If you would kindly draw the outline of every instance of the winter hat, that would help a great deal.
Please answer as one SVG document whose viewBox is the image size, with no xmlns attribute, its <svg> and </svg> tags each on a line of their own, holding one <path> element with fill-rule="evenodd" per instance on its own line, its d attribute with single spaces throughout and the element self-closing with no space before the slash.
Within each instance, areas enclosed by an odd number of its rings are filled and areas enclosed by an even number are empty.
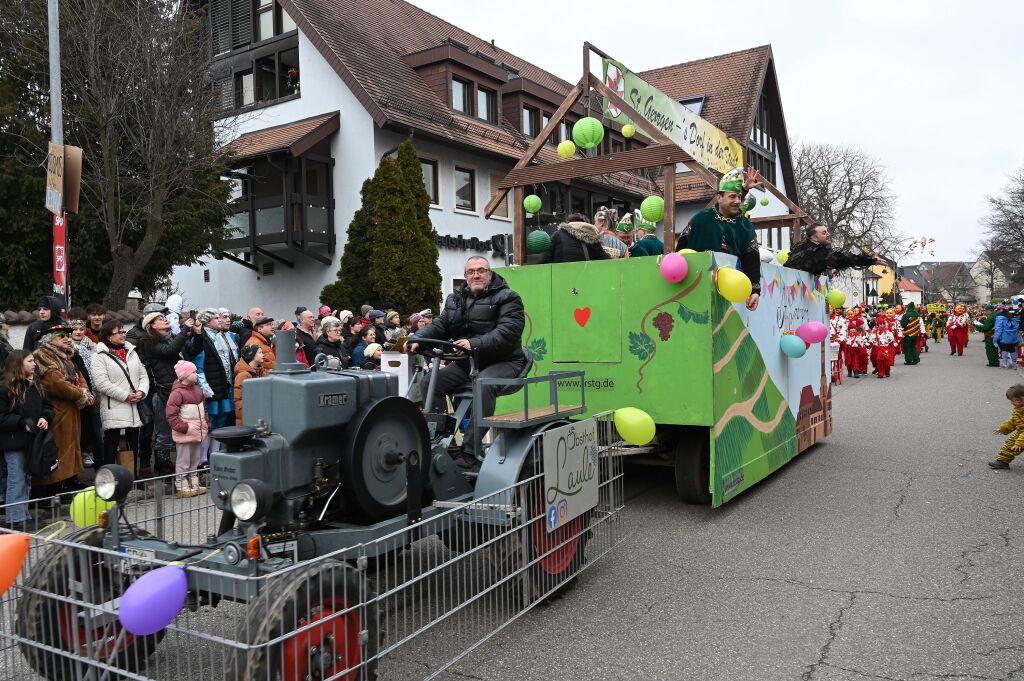
<svg viewBox="0 0 1024 681">
<path fill-rule="evenodd" d="M 179 360 L 174 367 L 175 374 L 180 381 L 192 374 L 197 372 L 197 368 L 195 364 L 189 361 L 183 360 Z"/>
<path fill-rule="evenodd" d="M 214 318 L 220 316 L 218 311 L 213 308 L 207 308 L 199 313 L 196 320 L 199 324 L 206 325 Z"/>
<path fill-rule="evenodd" d="M 381 345 L 377 343 L 371 343 L 366 346 L 364 353 L 364 357 L 367 359 L 371 359 L 377 350 L 381 350 L 383 349 Z"/>
<path fill-rule="evenodd" d="M 164 312 L 150 312 L 144 316 L 142 323 L 142 328 L 147 331 L 154 321 L 158 318 L 163 316 Z"/>
<path fill-rule="evenodd" d="M 273 324 L 274 319 L 270 317 L 262 317 L 256 321 L 253 325 L 254 329 L 266 324 Z"/>
<path fill-rule="evenodd" d="M 321 329 L 324 334 L 331 328 L 335 326 L 341 327 L 341 322 L 338 318 L 331 316 L 325 316 L 321 321 Z"/>
<path fill-rule="evenodd" d="M 295 309 L 294 314 L 297 318 L 302 312 L 308 311 L 306 310 L 309 309 L 304 306 L 297 306 Z"/>
<path fill-rule="evenodd" d="M 331 311 L 330 307 L 326 305 L 322 305 L 319 309 L 319 315 L 322 317 L 330 315 Z"/>
<path fill-rule="evenodd" d="M 416 325 L 421 318 L 423 318 L 420 313 L 415 313 L 409 317 L 408 323 L 411 329 L 415 330 Z"/>
<path fill-rule="evenodd" d="M 373 309 L 375 310 L 370 311 L 368 317 L 369 320 L 372 321 L 377 318 L 384 317 L 385 313 L 379 310 Z"/>
<path fill-rule="evenodd" d="M 169 313 L 169 309 L 163 304 L 159 303 L 149 303 L 143 308 L 142 312 L 145 314 L 156 312 L 163 314 Z"/>
<path fill-rule="evenodd" d="M 167 298 L 165 305 L 170 312 L 179 313 L 182 311 L 183 303 L 183 297 L 179 294 L 173 294 Z"/>
<path fill-rule="evenodd" d="M 352 312 L 348 310 L 341 310 L 337 316 L 338 320 L 343 324 L 347 323 L 353 316 Z"/>
<path fill-rule="evenodd" d="M 361 308 L 361 316 L 366 317 L 373 309 L 372 305 L 364 304 Z"/>
<path fill-rule="evenodd" d="M 248 364 L 251 364 L 255 356 L 260 349 L 260 346 L 255 344 L 244 345 L 239 352 L 240 354 L 240 358 Z"/>
<path fill-rule="evenodd" d="M 421 317 L 426 317 L 424 318 L 432 319 L 433 317 L 432 309 L 428 308 L 424 310 L 423 310 L 418 313 Z"/>
<path fill-rule="evenodd" d="M 385 321 L 389 323 L 394 319 L 398 319 L 400 315 L 397 311 L 392 310 L 386 314 Z"/>
</svg>

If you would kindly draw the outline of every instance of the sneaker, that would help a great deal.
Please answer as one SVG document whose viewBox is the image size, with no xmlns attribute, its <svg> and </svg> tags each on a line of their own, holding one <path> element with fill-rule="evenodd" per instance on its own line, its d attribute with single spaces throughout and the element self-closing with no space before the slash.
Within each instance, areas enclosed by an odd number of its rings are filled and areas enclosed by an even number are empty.
<svg viewBox="0 0 1024 681">
<path fill-rule="evenodd" d="M 1008 469 L 1010 465 L 1006 462 L 997 460 L 988 463 L 988 466 L 993 469 L 1000 470 Z"/>
</svg>

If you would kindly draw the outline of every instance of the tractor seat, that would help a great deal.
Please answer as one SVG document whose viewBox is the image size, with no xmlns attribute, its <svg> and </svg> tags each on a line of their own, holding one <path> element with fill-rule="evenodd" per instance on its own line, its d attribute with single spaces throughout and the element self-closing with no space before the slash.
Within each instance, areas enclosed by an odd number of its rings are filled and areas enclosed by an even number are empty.
<svg viewBox="0 0 1024 681">
<path fill-rule="evenodd" d="M 523 369 L 514 377 L 517 379 L 523 379 L 528 377 L 534 362 L 533 355 L 529 348 L 523 346 L 522 350 L 526 360 Z M 459 392 L 452 395 L 453 398 L 470 399 L 473 397 L 472 390 L 472 383 L 470 382 L 463 386 Z M 521 385 L 507 385 L 501 387 L 498 393 L 498 397 L 511 395 L 517 392 L 521 389 Z"/>
</svg>

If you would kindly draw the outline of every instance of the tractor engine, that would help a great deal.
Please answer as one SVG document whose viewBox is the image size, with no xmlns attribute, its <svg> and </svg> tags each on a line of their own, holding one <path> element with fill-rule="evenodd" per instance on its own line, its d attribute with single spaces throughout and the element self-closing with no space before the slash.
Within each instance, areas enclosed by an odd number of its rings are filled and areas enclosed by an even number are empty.
<svg viewBox="0 0 1024 681">
<path fill-rule="evenodd" d="M 214 434 L 223 449 L 210 455 L 210 490 L 216 507 L 231 510 L 231 492 L 239 482 L 257 480 L 260 511 L 252 522 L 264 522 L 269 528 L 283 530 L 309 529 L 327 522 L 376 521 L 404 513 L 407 494 L 406 456 L 416 450 L 422 460 L 428 459 L 429 441 L 423 416 L 414 404 L 397 395 L 397 377 L 386 372 L 357 370 L 311 371 L 298 364 L 280 364 L 268 377 L 249 379 L 243 384 L 244 426 L 218 429 Z M 295 342 L 278 338 L 279 347 L 291 347 Z"/>
</svg>

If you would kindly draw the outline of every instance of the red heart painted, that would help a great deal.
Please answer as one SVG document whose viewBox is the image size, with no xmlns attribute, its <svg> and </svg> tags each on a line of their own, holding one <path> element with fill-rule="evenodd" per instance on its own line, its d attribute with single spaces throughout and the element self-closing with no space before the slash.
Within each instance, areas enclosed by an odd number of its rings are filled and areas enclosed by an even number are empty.
<svg viewBox="0 0 1024 681">
<path fill-rule="evenodd" d="M 585 327 L 589 320 L 591 315 L 591 307 L 586 307 L 582 309 L 578 308 L 574 310 L 574 316 L 575 320 L 581 327 Z"/>
</svg>

